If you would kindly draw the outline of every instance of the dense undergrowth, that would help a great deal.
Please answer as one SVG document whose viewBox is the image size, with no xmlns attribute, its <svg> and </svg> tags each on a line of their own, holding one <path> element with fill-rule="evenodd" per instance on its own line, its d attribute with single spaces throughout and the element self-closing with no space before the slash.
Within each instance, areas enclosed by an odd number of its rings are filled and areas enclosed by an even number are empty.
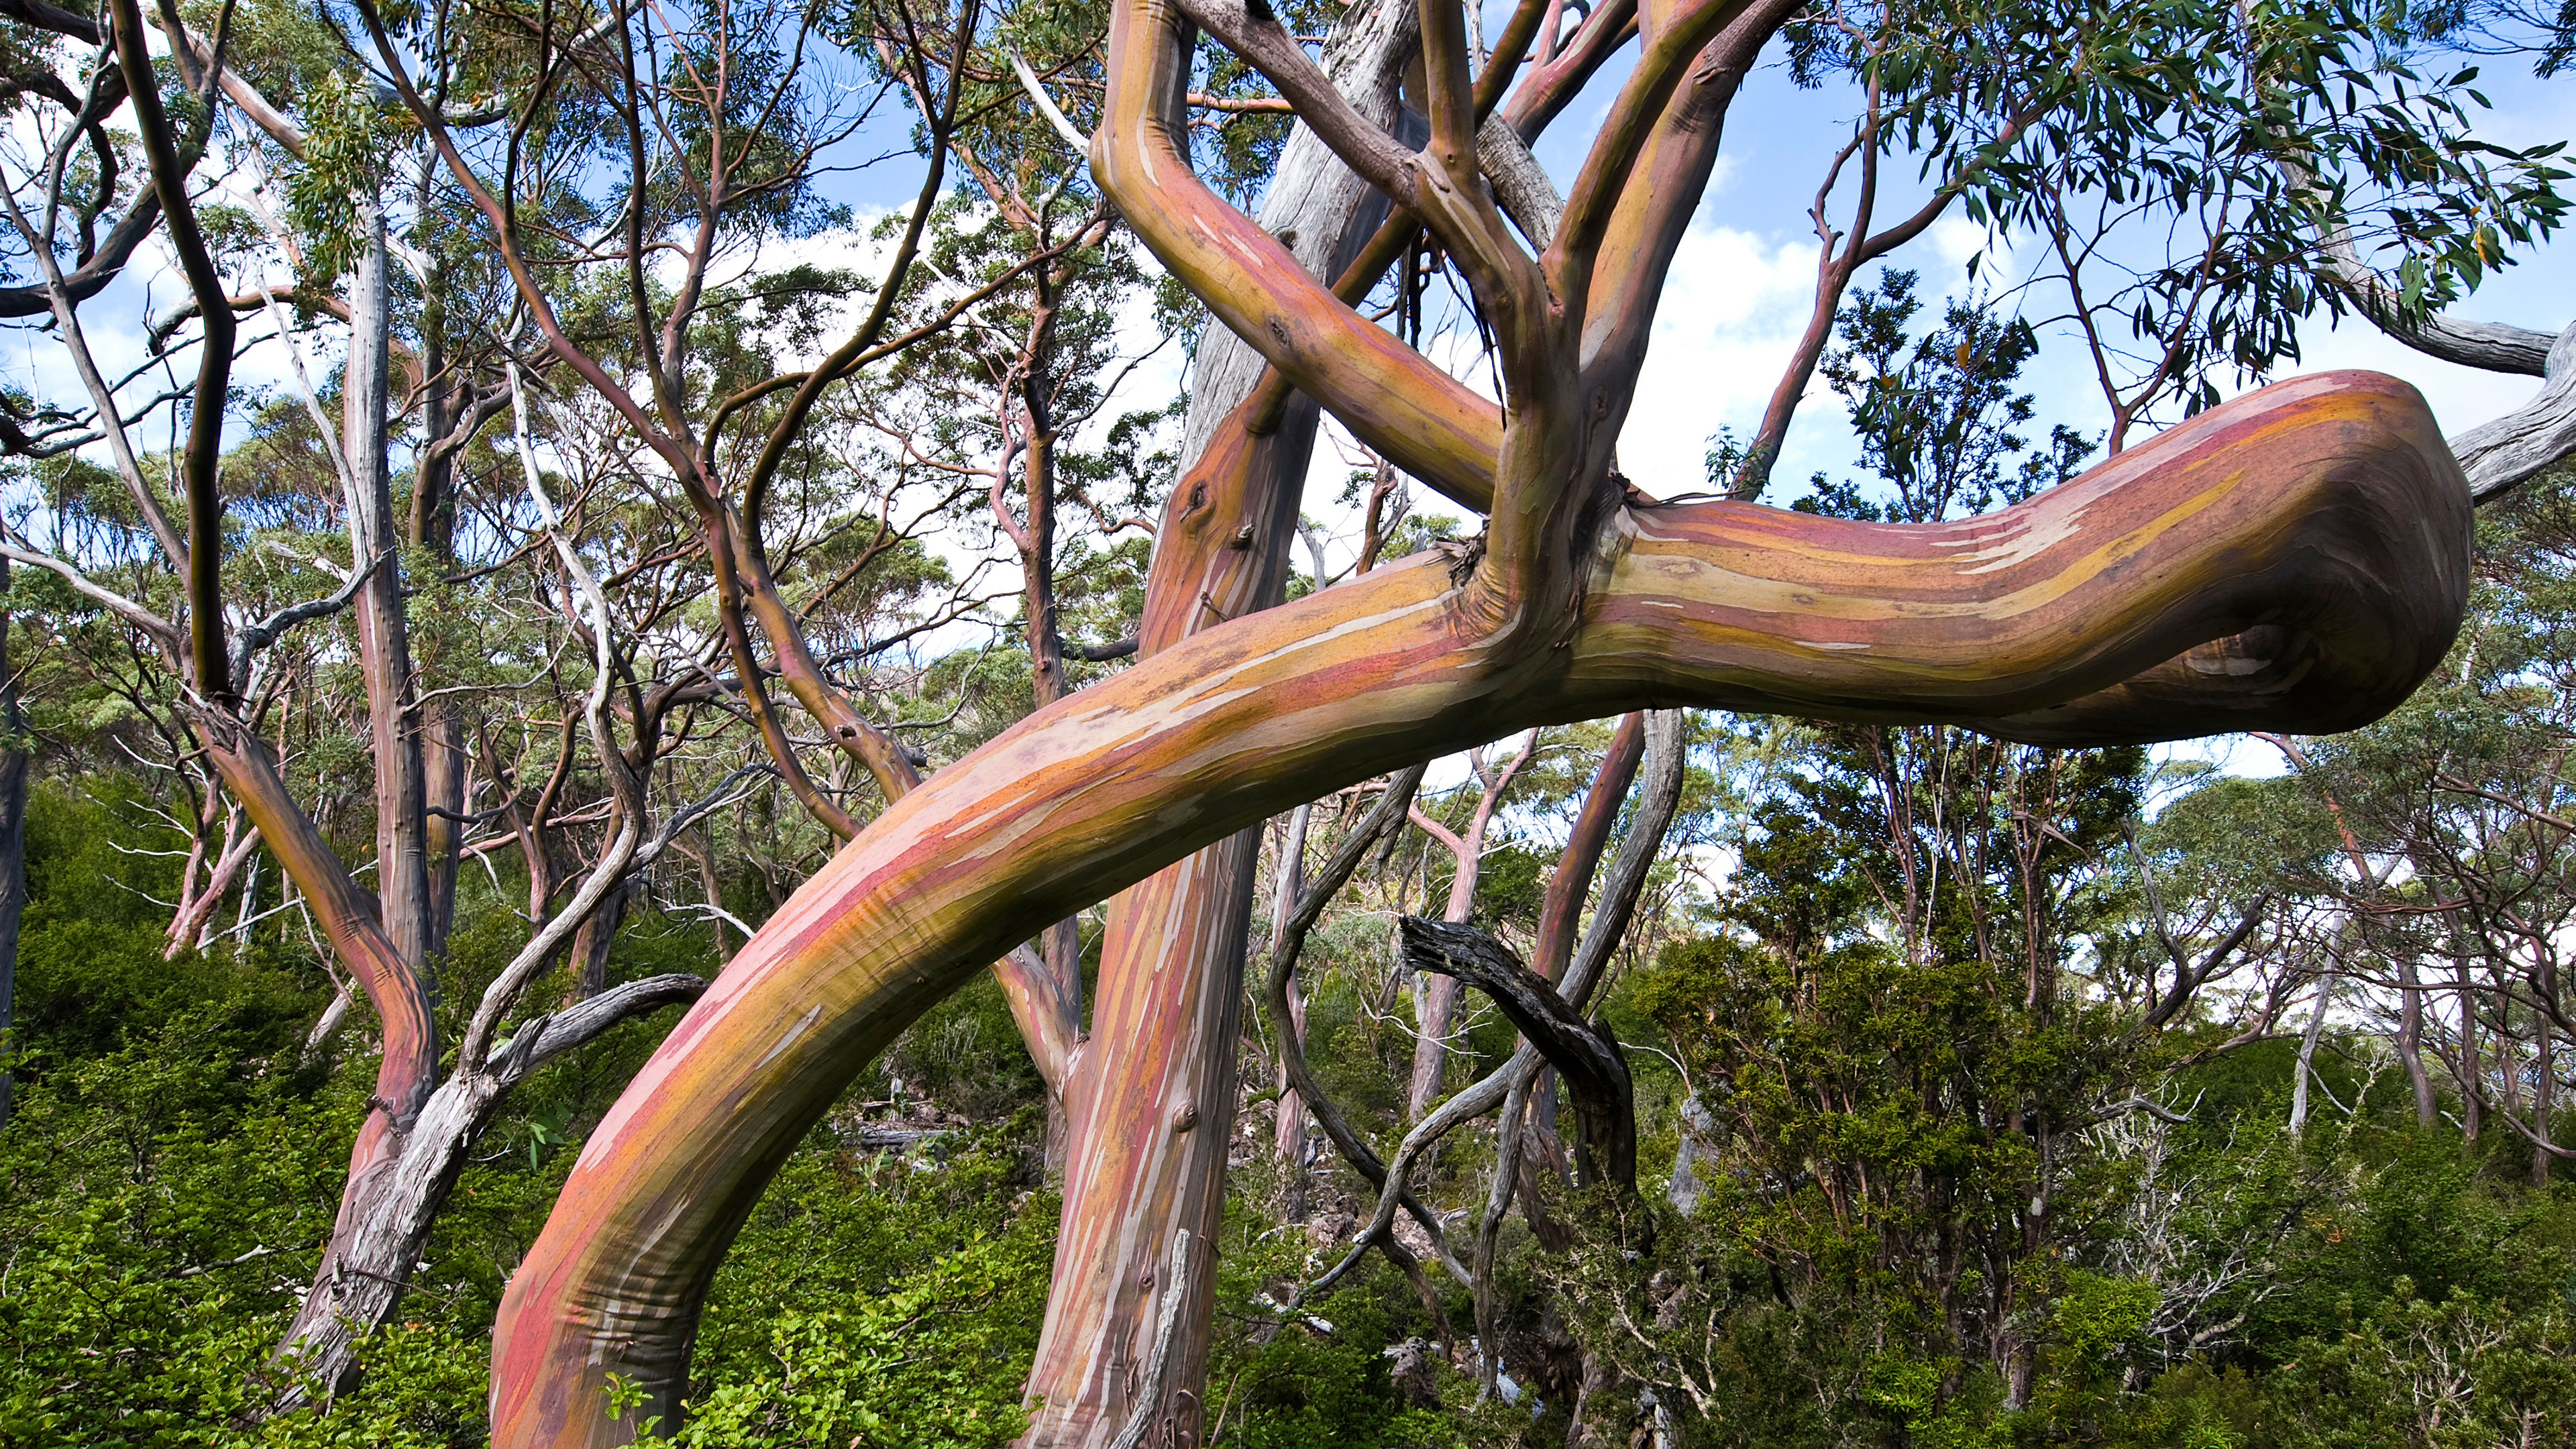
<svg viewBox="0 0 2576 1449">
<path fill-rule="evenodd" d="M 1503 1392 L 1478 1403 L 1464 1289 L 1446 1288 L 1435 1320 L 1401 1277 L 1374 1263 L 1338 1291 L 1283 1311 L 1295 1285 L 1337 1254 L 1358 1198 L 1327 1172 L 1309 1222 L 1282 1222 L 1277 1168 L 1246 1149 L 1227 1223 L 1208 1415 L 1214 1442 L 1248 1449 L 1559 1442 L 1589 1356 L 1650 1387 L 1643 1411 L 1678 1444 L 2427 1447 L 2576 1444 L 2576 1194 L 2527 1185 L 2526 1157 L 2415 1129 L 2393 1074 L 2371 1071 L 2361 1044 L 2322 1061 L 2323 1089 L 2342 1103 L 2294 1138 L 2282 1126 L 2292 1044 L 2270 1042 L 2181 1071 L 2167 1095 L 2194 1105 L 2183 1124 L 2131 1112 L 2061 1143 L 2053 1222 L 2010 1274 L 2015 1344 L 2002 1366 L 1957 1330 L 1996 1242 L 2036 1166 L 2012 1133 L 1970 1133 L 1942 1104 L 1978 1089 L 2044 1092 L 2109 1024 L 2079 1017 L 2046 1042 L 1982 1021 L 1976 982 L 1904 973 L 1861 951 L 1802 983 L 1764 976 L 1706 937 L 1678 942 L 1623 982 L 1606 1015 L 1641 1051 L 1648 1186 L 1669 1184 L 1683 1070 L 1718 1113 L 1694 1164 L 1694 1211 L 1548 1196 L 1539 1220 L 1573 1240 L 1553 1253 L 1517 1218 L 1505 1234 Z M 0 1442 L 16 1445 L 479 1445 L 490 1320 L 584 1133 L 661 1029 L 640 1023 L 530 1083 L 465 1174 L 399 1323 L 368 1343 L 364 1387 L 324 1409 L 246 1427 L 238 1417 L 319 1252 L 369 1077 L 362 1019 L 320 1053 L 303 1042 L 330 989 L 310 955 L 221 948 L 162 961 L 149 858 L 115 853 L 124 825 L 113 793 L 48 788 L 30 818 L 33 895 L 20 967 L 19 1108 L 0 1143 Z M 1021 1430 L 1019 1387 L 1042 1317 L 1057 1205 L 1038 1166 L 1039 1092 L 997 997 L 980 983 L 924 1020 L 792 1159 L 725 1265 L 698 1345 L 689 1445 L 999 1446 Z M 1324 992 L 1313 1016 L 1319 1066 L 1364 1119 L 1392 1128 L 1395 1043 L 1375 1017 Z M 639 912 L 616 954 L 621 974 L 711 964 L 704 927 Z M 1872 1065 L 1827 1062 L 1763 992 L 1822 991 Z M 1837 1156 L 1915 1185 L 1839 1197 L 1826 1170 L 1784 1187 L 1784 1174 Z M 1747 1052 L 1791 1089 L 1836 1077 L 1858 1111 L 1810 1111 L 1792 1090 L 1762 1095 Z M 1433 1168 L 1435 1197 L 1479 1183 L 1488 1145 L 1461 1138 Z M 458 1001 L 491 956 L 469 924 L 447 969 Z M 890 1122 L 913 1139 L 900 1151 L 865 1145 Z"/>
</svg>

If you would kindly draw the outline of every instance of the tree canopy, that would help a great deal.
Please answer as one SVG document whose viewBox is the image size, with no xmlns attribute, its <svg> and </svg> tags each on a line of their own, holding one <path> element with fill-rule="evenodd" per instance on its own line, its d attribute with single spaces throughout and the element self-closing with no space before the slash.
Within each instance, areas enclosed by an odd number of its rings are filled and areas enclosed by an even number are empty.
<svg viewBox="0 0 2576 1449">
<path fill-rule="evenodd" d="M 2499 139 L 2479 68 L 2555 75 L 2564 18 L 2502 6 L 1955 4 L 1054 0 L 654 6 L 2 0 L 0 306 L 23 342 L 0 390 L 0 1321 L 10 1442 L 512 1445 L 1766 1444 L 2535 1445 L 2567 1439 L 2576 1215 L 2567 1196 L 2566 594 L 2576 332 L 2468 320 L 2479 287 L 2547 244 L 2565 214 L 2559 143 Z M 1812 245 L 1813 278 L 1746 434 L 1639 406 L 1649 360 L 1695 317 L 1675 281 L 1706 218 Z M 2528 405 L 2451 435 L 2402 378 L 2298 368 L 2330 323 L 2541 385 Z M 1835 115 L 1793 200 L 1721 186 L 1728 144 L 1792 103 Z M 1650 477 L 1637 444 L 1679 436 L 1705 469 Z M 2164 741 L 2233 736 L 2233 772 Z"/>
</svg>

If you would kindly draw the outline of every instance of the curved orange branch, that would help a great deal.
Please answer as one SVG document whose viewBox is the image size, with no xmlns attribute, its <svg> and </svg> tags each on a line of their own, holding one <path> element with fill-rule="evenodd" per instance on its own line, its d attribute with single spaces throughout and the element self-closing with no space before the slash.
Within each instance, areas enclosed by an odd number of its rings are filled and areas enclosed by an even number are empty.
<svg viewBox="0 0 2576 1449">
<path fill-rule="evenodd" d="M 1913 528 L 1864 525 L 1725 502 L 1619 511 L 1597 531 L 1580 626 L 1565 645 L 1504 657 L 1464 611 L 1456 557 L 1428 554 L 1197 635 L 1024 721 L 898 801 L 773 916 L 679 1025 L 589 1140 L 545 1232 L 510 1285 L 495 1333 L 494 1442 L 509 1449 L 625 1441 L 639 1416 L 676 1414 L 697 1312 L 721 1255 L 775 1169 L 866 1061 L 910 1020 L 1015 941 L 1198 847 L 1321 791 L 1515 728 L 1679 704 L 1892 722 L 1985 720 L 2074 742 L 2166 738 L 2263 719 L 2354 721 L 2397 702 L 2439 662 L 2465 602 L 2469 511 L 2465 485 L 2419 395 L 2395 379 L 2349 372 L 2283 384 L 2217 409 L 2041 498 L 1987 518 Z M 2142 698 L 2131 680 L 2211 640 L 2262 627 L 2298 632 L 2314 643 L 2298 679 L 2206 673 L 2197 692 Z M 625 1421 L 605 1417 L 605 1380 L 615 1372 L 649 1390 Z M 2236 681 L 2259 680 L 2254 707 L 2235 708 Z"/>
</svg>

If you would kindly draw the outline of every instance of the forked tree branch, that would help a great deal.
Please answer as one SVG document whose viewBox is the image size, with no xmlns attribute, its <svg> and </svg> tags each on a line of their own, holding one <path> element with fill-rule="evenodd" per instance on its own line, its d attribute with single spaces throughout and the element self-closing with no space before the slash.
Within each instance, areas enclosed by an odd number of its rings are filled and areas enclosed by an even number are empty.
<svg viewBox="0 0 2576 1449">
<path fill-rule="evenodd" d="M 1279 932 L 1280 943 L 1272 956 L 1263 989 L 1263 1005 L 1278 1048 L 1282 1072 L 1344 1159 L 1371 1187 L 1384 1190 L 1389 1182 L 1388 1169 L 1370 1145 L 1351 1126 L 1312 1072 L 1290 1007 L 1289 984 L 1305 940 L 1326 907 L 1382 837 L 1399 828 L 1425 770 L 1417 764 L 1396 773 L 1374 808 L 1355 825 L 1297 900 Z M 1444 1239 L 1440 1218 L 1398 1182 L 1399 1203 L 1438 1245 Z M 1411 1256 L 1388 1238 L 1388 1251 L 1402 1263 Z"/>
</svg>

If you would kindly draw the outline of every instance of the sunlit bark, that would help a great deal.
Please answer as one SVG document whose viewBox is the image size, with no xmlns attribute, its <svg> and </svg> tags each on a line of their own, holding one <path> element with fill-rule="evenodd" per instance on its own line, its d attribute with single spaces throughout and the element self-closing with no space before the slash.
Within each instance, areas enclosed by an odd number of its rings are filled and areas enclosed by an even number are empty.
<svg viewBox="0 0 2576 1449">
<path fill-rule="evenodd" d="M 1040 924 L 1131 884 L 1165 862 L 1330 788 L 1509 729 L 1671 703 L 1880 722 L 1978 722 L 1997 733 L 2099 743 L 2179 737 L 2253 718 L 2308 732 L 2349 727 L 2393 706 L 2437 663 L 2458 625 L 2465 594 L 2468 509 L 2465 486 L 2414 390 L 2374 374 L 2340 373 L 2279 385 L 2210 412 L 2027 504 L 1954 524 L 1880 527 L 1727 503 L 1617 506 L 1582 540 L 1571 628 L 1512 648 L 1475 602 L 1477 568 L 1455 553 L 1428 554 L 1198 635 L 1022 722 L 895 804 L 772 917 L 671 1036 L 590 1140 L 542 1237 L 512 1282 L 495 1332 L 495 1442 L 510 1446 L 622 1442 L 642 1415 L 675 1415 L 697 1311 L 721 1254 L 777 1166 L 874 1052 L 972 971 Z M 2307 642 L 2297 679 L 2224 667 L 2247 653 L 2199 647 L 2260 626 Z M 611 1372 L 647 1391 L 622 1420 L 604 1414 Z"/>
<path fill-rule="evenodd" d="M 1216 1255 L 1203 1246 L 1177 1298 L 1168 1296 L 1181 1234 L 1210 1245 L 1219 1222 L 1237 1089 L 1237 1050 L 1259 830 L 1250 827 L 1165 869 L 1112 899 L 1104 928 L 1091 1034 L 1072 1082 L 1062 1217 L 1048 1310 L 1027 1390 L 1037 1406 L 1025 1444 L 1055 1449 L 1109 1443 L 1140 1422 L 1184 1441 L 1202 1433 L 1200 1393 L 1213 1320 Z M 1205 629 L 1281 603 L 1319 412 L 1311 400 L 1281 393 L 1255 351 L 1226 333 L 1208 339 L 1196 361 L 1186 438 L 1194 447 L 1161 517 L 1140 621 L 1137 658 L 1143 661 Z M 1331 279 L 1353 264 L 1386 207 L 1304 129 L 1283 154 L 1261 221 L 1311 276 Z M 1378 124 L 1396 123 L 1398 84 L 1414 43 L 1411 9 L 1399 0 L 1381 0 L 1343 18 L 1324 62 Z M 1155 1342 L 1168 1342 L 1159 1375 L 1145 1373 Z"/>
</svg>

